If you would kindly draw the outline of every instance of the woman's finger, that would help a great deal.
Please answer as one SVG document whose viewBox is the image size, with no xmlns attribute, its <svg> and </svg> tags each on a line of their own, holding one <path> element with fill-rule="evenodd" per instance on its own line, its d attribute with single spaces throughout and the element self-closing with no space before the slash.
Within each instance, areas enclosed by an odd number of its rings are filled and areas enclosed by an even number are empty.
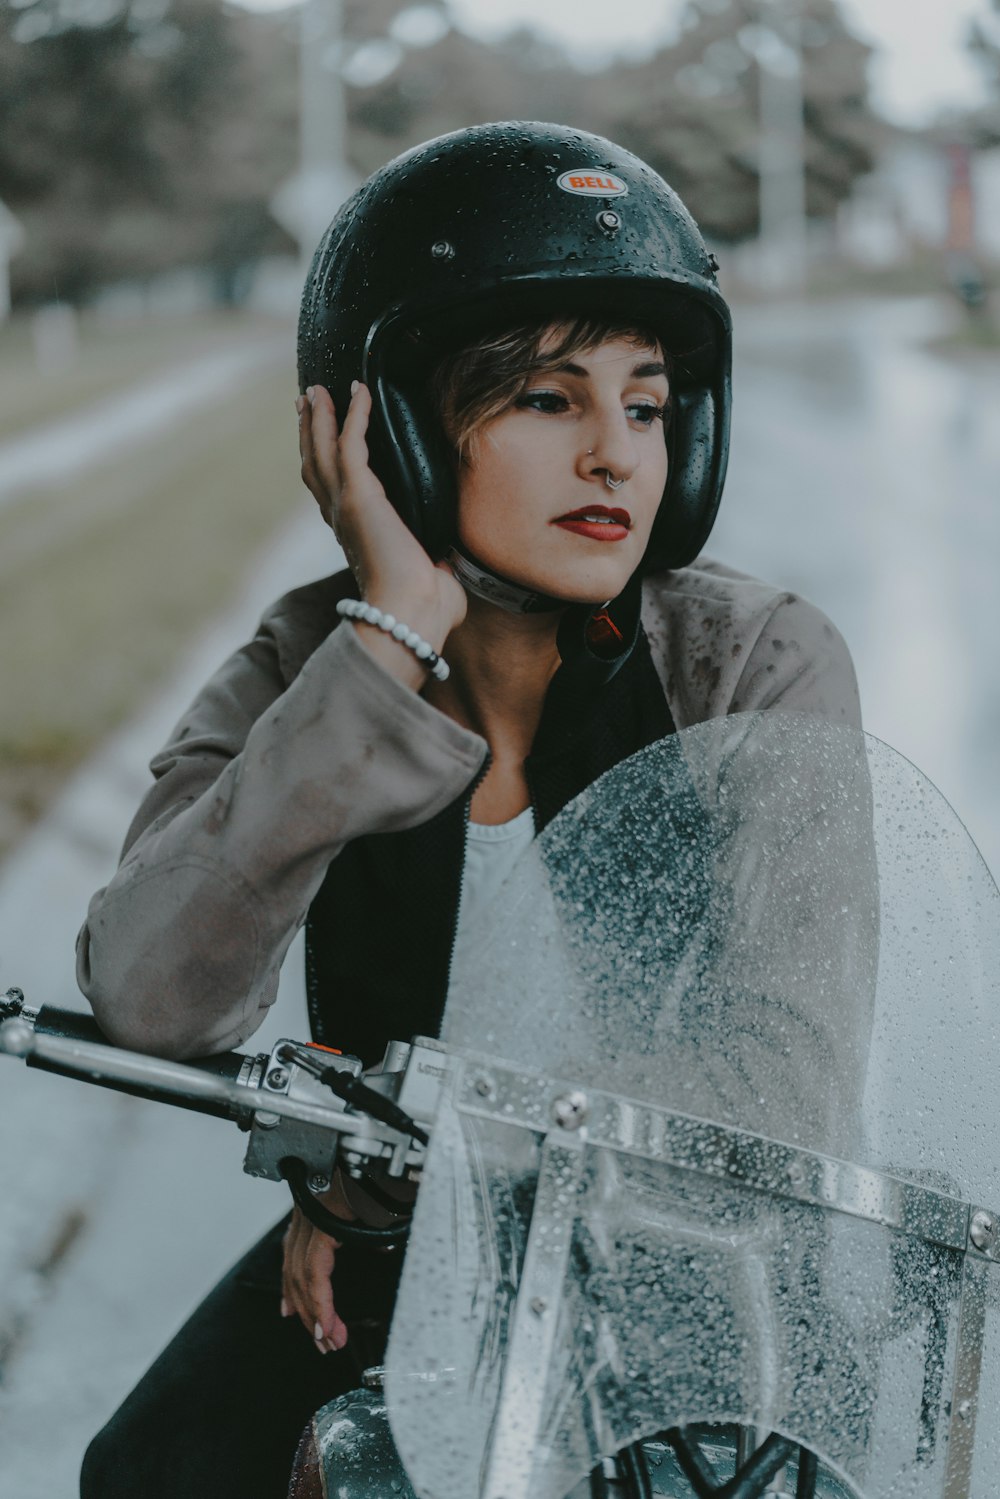
<svg viewBox="0 0 1000 1499">
<path fill-rule="evenodd" d="M 321 1351 L 339 1350 L 347 1341 L 347 1329 L 335 1310 L 331 1280 L 338 1243 L 315 1230 L 304 1257 L 304 1277 L 309 1314 L 313 1323 L 308 1330 Z"/>
<path fill-rule="evenodd" d="M 300 461 L 300 470 L 302 481 L 317 502 L 324 519 L 337 536 L 335 509 L 336 495 L 321 474 L 318 466 L 313 431 L 312 408 L 306 396 L 300 396 L 296 402 L 298 417 L 298 434 Z"/>
<path fill-rule="evenodd" d="M 317 499 L 321 498 L 317 492 L 318 476 L 316 471 L 314 445 L 312 433 L 311 408 L 306 397 L 300 396 L 295 404 L 298 415 L 298 442 L 301 467 L 301 474 L 303 481 Z"/>
<path fill-rule="evenodd" d="M 311 415 L 309 419 L 313 461 L 320 480 L 331 496 L 336 494 L 341 487 L 340 456 L 341 433 L 332 400 L 326 388 L 318 384 L 306 391 Z"/>
<path fill-rule="evenodd" d="M 366 438 L 370 418 L 372 402 L 368 387 L 355 380 L 352 384 L 352 397 L 344 423 L 340 441 L 340 448 L 345 480 L 369 473 L 368 463 L 369 455 Z"/>
<path fill-rule="evenodd" d="M 302 1319 L 304 1303 L 301 1284 L 297 1269 L 301 1259 L 300 1244 L 302 1229 L 302 1216 L 297 1209 L 293 1213 L 292 1220 L 283 1242 L 282 1287 L 282 1303 L 289 1308 L 290 1313 Z"/>
<path fill-rule="evenodd" d="M 335 1310 L 331 1279 L 339 1243 L 313 1227 L 296 1208 L 283 1244 L 282 1291 L 281 1315 L 295 1315 L 320 1352 L 337 1351 L 345 1345 L 348 1335 L 346 1326 Z"/>
</svg>

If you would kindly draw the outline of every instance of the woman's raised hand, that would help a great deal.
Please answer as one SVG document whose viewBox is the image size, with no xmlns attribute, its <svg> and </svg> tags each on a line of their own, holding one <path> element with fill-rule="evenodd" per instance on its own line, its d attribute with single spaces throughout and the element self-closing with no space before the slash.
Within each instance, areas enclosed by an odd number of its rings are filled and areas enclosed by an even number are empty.
<svg viewBox="0 0 1000 1499">
<path fill-rule="evenodd" d="M 369 465 L 366 436 L 372 401 L 367 386 L 354 382 L 351 402 L 341 430 L 329 392 L 318 384 L 297 400 L 302 478 L 318 502 L 321 512 L 342 546 L 363 599 L 407 624 L 440 652 L 450 631 L 465 617 L 466 595 L 446 562 L 435 563 L 402 521 Z M 426 681 L 426 670 L 408 649 L 374 627 L 355 624 L 365 644 L 393 674 L 417 688 Z"/>
</svg>

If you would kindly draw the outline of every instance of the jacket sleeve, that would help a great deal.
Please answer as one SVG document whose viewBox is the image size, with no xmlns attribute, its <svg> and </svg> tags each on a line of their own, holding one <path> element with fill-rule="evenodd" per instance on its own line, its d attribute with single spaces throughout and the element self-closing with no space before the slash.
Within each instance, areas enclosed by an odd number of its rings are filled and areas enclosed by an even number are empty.
<svg viewBox="0 0 1000 1499">
<path fill-rule="evenodd" d="M 860 727 L 860 703 L 855 673 L 846 642 L 826 616 L 804 599 L 704 557 L 688 568 L 651 576 L 644 584 L 643 622 L 656 667 L 676 726 L 681 729 L 719 717 L 774 708 L 806 713 L 848 726 Z"/>
<path fill-rule="evenodd" d="M 179 1057 L 217 1052 L 240 1044 L 257 1028 L 275 997 L 280 964 L 333 858 L 346 843 L 363 834 L 403 830 L 432 818 L 468 785 L 485 758 L 485 742 L 440 713 L 378 666 L 351 628 L 334 628 L 286 687 L 274 638 L 265 625 L 254 642 L 231 658 L 200 694 L 168 745 L 151 764 L 156 779 L 129 830 L 120 867 L 109 885 L 95 894 L 78 941 L 78 981 L 104 1031 L 120 1046 Z"/>
<path fill-rule="evenodd" d="M 755 639 L 752 632 L 734 661 L 740 670 L 728 711 L 732 713 L 768 709 L 808 712 L 857 729 L 862 725 L 857 681 L 851 657 L 844 639 L 823 612 L 794 594 L 782 594 L 764 618 Z"/>
</svg>

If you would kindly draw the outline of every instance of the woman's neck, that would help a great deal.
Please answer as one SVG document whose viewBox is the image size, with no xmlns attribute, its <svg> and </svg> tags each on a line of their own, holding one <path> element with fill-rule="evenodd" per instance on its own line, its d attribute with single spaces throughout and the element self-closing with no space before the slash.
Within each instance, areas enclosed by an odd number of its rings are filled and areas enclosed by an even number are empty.
<svg viewBox="0 0 1000 1499">
<path fill-rule="evenodd" d="M 560 662 L 556 641 L 560 613 L 516 615 L 470 595 L 466 619 L 449 635 L 445 652 L 452 673 L 445 684 L 431 680 L 423 694 L 435 707 L 487 739 L 494 756 L 525 758 L 534 740 L 547 690 Z"/>
</svg>

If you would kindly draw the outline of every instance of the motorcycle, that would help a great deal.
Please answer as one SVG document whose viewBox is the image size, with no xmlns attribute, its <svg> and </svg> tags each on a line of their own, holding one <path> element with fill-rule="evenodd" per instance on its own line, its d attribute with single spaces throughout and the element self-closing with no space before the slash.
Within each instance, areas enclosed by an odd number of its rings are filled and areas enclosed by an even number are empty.
<svg viewBox="0 0 1000 1499">
<path fill-rule="evenodd" d="M 711 721 L 663 739 L 601 777 L 542 831 L 501 893 L 486 944 L 454 974 L 440 1037 L 393 1042 L 376 1070 L 308 1043 L 280 1040 L 270 1052 L 175 1064 L 106 1047 L 88 1018 L 29 1008 L 16 990 L 1 1002 L 0 1049 L 35 1065 L 231 1119 L 249 1134 L 244 1170 L 287 1182 L 302 1211 L 332 1236 L 409 1242 L 384 1367 L 312 1417 L 291 1478 L 292 1499 L 471 1499 L 697 1499 L 795 1495 L 797 1499 L 988 1499 L 999 1459 L 1000 1157 L 987 1098 L 1000 963 L 1000 894 L 957 815 L 915 767 L 876 739 L 799 714 L 764 713 Z M 412 1214 L 382 1228 L 342 1223 L 317 1201 L 338 1166 L 398 1215 L 400 1182 L 420 1183 Z"/>
</svg>

